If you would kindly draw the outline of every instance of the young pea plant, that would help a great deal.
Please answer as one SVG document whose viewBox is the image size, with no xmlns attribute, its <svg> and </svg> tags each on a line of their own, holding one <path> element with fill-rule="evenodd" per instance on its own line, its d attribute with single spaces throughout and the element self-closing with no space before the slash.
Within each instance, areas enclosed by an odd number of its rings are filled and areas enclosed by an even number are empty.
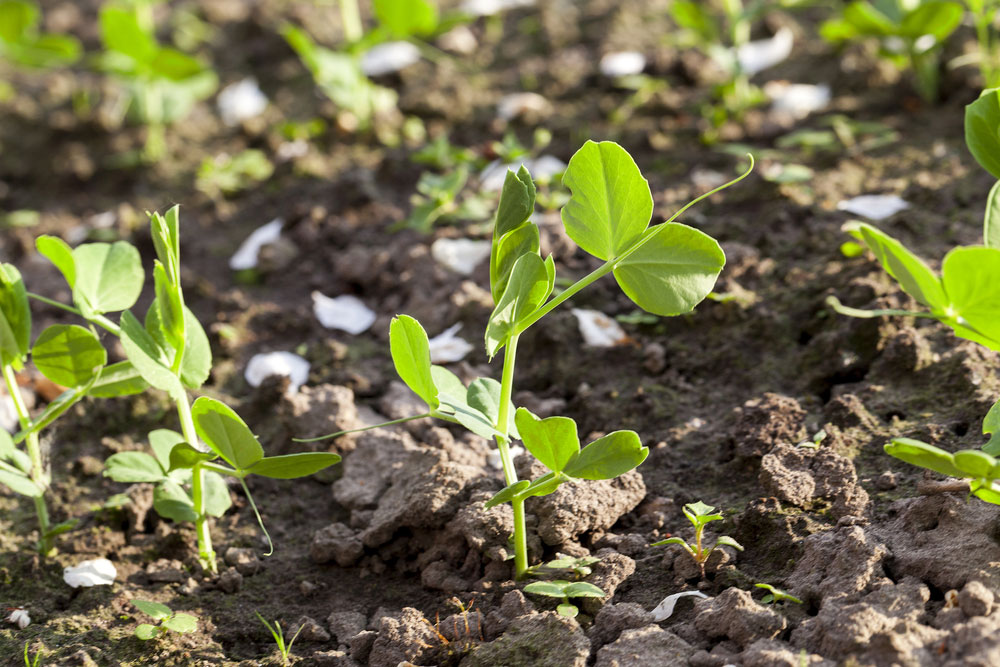
<svg viewBox="0 0 1000 667">
<path fill-rule="evenodd" d="M 79 59 L 81 48 L 79 42 L 71 36 L 55 34 L 40 34 L 38 28 L 40 13 L 37 4 L 25 0 L 1 0 L 0 5 L 0 57 L 18 65 L 35 68 L 42 68 L 72 64 Z"/>
<path fill-rule="evenodd" d="M 286 646 L 284 635 L 280 624 L 277 620 L 272 625 L 265 618 L 255 611 L 257 618 L 261 621 L 270 632 L 275 642 L 282 660 L 282 665 L 286 666 L 291 664 L 289 658 L 293 644 L 299 634 L 305 626 L 301 625 Z"/>
<path fill-rule="evenodd" d="M 220 475 L 234 476 L 240 483 L 270 544 L 270 540 L 245 481 L 250 474 L 279 479 L 305 477 L 340 461 L 338 454 L 313 452 L 267 457 L 252 431 L 232 409 L 217 400 L 202 396 L 190 405 L 187 391 L 199 389 L 209 376 L 212 360 L 209 342 L 199 321 L 185 304 L 180 275 L 179 206 L 174 206 L 165 215 L 151 214 L 152 237 L 157 259 L 154 264 L 154 299 L 142 323 L 127 309 L 120 317 L 121 342 L 129 362 L 143 382 L 166 393 L 176 406 L 182 433 L 158 429 L 149 435 L 154 456 L 135 452 L 111 455 L 104 475 L 121 482 L 147 482 L 157 484 L 153 507 L 166 518 L 195 522 L 200 562 L 210 573 L 217 570 L 208 517 L 219 516 L 229 508 L 228 490 Z M 198 448 L 202 441 L 209 451 Z M 183 488 L 190 484 L 190 493 Z"/>
<path fill-rule="evenodd" d="M 799 604 L 803 604 L 802 600 L 788 593 L 769 584 L 763 583 L 756 583 L 755 587 L 768 591 L 760 601 L 764 604 L 778 603 L 786 601 L 793 602 Z"/>
<path fill-rule="evenodd" d="M 700 501 L 687 504 L 681 509 L 695 529 L 695 544 L 689 544 L 679 537 L 673 537 L 659 541 L 650 546 L 657 546 L 673 544 L 682 546 L 691 556 L 699 566 L 703 578 L 705 574 L 705 565 L 712 552 L 723 546 L 728 546 L 740 551 L 745 550 L 734 538 L 727 536 L 720 536 L 710 549 L 703 546 L 703 534 L 705 526 L 711 522 L 721 520 L 725 517 L 720 513 L 715 513 L 715 508 Z"/>
<path fill-rule="evenodd" d="M 520 336 L 551 311 L 600 278 L 612 273 L 625 294 L 644 310 L 664 317 L 689 312 L 710 293 L 726 259 L 720 246 L 710 235 L 673 221 L 691 205 L 745 177 L 749 172 L 687 204 L 664 223 L 649 226 L 653 205 L 650 189 L 630 155 L 615 142 L 587 142 L 571 159 L 562 181 L 573 193 L 561 212 L 566 233 L 580 247 L 604 263 L 550 300 L 556 277 L 554 259 L 539 254 L 539 229 L 530 219 L 534 211 L 536 188 L 526 168 L 508 172 L 501 194 L 494 227 L 490 264 L 490 288 L 496 306 L 486 325 L 485 342 L 489 359 L 504 351 L 502 379 L 477 378 L 466 387 L 452 371 L 431 363 L 427 333 L 417 320 L 402 314 L 390 324 L 390 352 L 399 377 L 427 404 L 428 412 L 397 422 L 431 416 L 462 425 L 473 433 L 497 443 L 506 486 L 485 504 L 487 508 L 510 502 L 514 521 L 515 576 L 522 579 L 529 570 L 524 502 L 530 497 L 548 495 L 570 480 L 606 480 L 615 478 L 639 466 L 649 453 L 633 430 L 614 431 L 581 448 L 574 419 L 558 416 L 543 419 L 512 404 L 516 354 Z M 510 448 L 515 438 L 549 471 L 535 480 L 518 480 Z"/>
<path fill-rule="evenodd" d="M 835 44 L 873 39 L 879 40 L 879 55 L 901 70 L 913 69 L 918 93 L 928 102 L 937 101 L 940 75 L 940 54 L 944 43 L 960 24 L 964 13 L 962 5 L 958 2 L 937 0 L 858 0 L 845 6 L 840 16 L 824 23 L 820 29 L 821 37 Z"/>
<path fill-rule="evenodd" d="M 557 607 L 557 611 L 560 615 L 570 618 L 575 618 L 579 613 L 578 607 L 570 602 L 570 598 L 594 597 L 599 598 L 605 597 L 604 591 L 598 586 L 585 582 L 572 582 L 564 580 L 554 580 L 552 581 L 538 581 L 527 584 L 524 588 L 525 592 L 543 596 L 556 598 L 562 601 Z"/>
<path fill-rule="evenodd" d="M 174 612 L 166 605 L 152 601 L 133 599 L 130 603 L 143 613 L 151 617 L 158 622 L 156 625 L 145 623 L 138 625 L 134 631 L 134 636 L 143 641 L 154 639 L 171 631 L 179 633 L 189 633 L 197 630 L 198 620 L 196 616 L 181 612 Z"/>
<path fill-rule="evenodd" d="M 270 178 L 274 169 L 273 165 L 262 150 L 256 149 L 247 149 L 234 155 L 222 154 L 204 159 L 198 170 L 195 187 L 210 198 L 215 199 L 236 194 Z"/>
<path fill-rule="evenodd" d="M 131 111 L 135 119 L 147 126 L 147 136 L 143 154 L 145 161 L 154 162 L 161 158 L 166 150 L 165 127 L 185 118 L 195 103 L 212 95 L 217 88 L 218 78 L 214 71 L 195 58 L 176 49 L 159 45 L 146 7 L 141 3 L 137 7 L 104 6 L 100 12 L 100 29 L 104 50 L 98 61 L 100 69 L 113 75 L 124 84 L 126 95 L 121 114 Z"/>
</svg>

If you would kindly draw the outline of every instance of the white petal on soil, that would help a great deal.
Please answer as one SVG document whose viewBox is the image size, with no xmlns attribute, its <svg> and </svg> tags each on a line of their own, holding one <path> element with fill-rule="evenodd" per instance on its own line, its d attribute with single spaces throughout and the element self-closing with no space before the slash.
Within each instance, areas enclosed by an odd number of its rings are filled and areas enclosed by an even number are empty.
<svg viewBox="0 0 1000 667">
<path fill-rule="evenodd" d="M 244 375 L 247 383 L 256 388 L 268 377 L 274 375 L 290 377 L 289 393 L 296 393 L 298 388 L 307 381 L 310 368 L 310 363 L 299 355 L 285 351 L 276 351 L 274 352 L 257 354 L 252 357 L 247 365 Z"/>
<path fill-rule="evenodd" d="M 764 91 L 772 101 L 772 111 L 787 113 L 798 119 L 804 118 L 813 112 L 821 110 L 827 106 L 831 99 L 831 90 L 828 85 L 796 84 L 780 81 L 771 81 L 764 86 Z"/>
<path fill-rule="evenodd" d="M 645 67 L 646 63 L 646 59 L 644 55 L 635 51 L 626 51 L 605 54 L 600 61 L 599 68 L 601 73 L 605 76 L 612 78 L 622 77 L 641 73 Z"/>
<path fill-rule="evenodd" d="M 455 272 L 464 275 L 470 275 L 480 263 L 490 256 L 491 242 L 484 240 L 439 238 L 431 246 L 431 255 L 438 263 Z"/>
<path fill-rule="evenodd" d="M 627 336 L 615 320 L 598 311 L 586 309 L 571 309 L 572 314 L 577 317 L 579 329 L 587 345 L 595 347 L 612 347 L 625 341 Z"/>
<path fill-rule="evenodd" d="M 651 611 L 654 622 L 661 622 L 669 618 L 673 613 L 677 601 L 681 598 L 690 596 L 708 599 L 707 595 L 699 591 L 683 591 L 685 592 L 676 593 L 668 596 L 660 602 L 658 606 Z"/>
<path fill-rule="evenodd" d="M 529 158 L 511 163 L 505 163 L 495 160 L 487 165 L 480 174 L 480 188 L 486 192 L 497 192 L 501 190 L 506 177 L 507 170 L 518 171 L 520 167 L 524 166 L 535 180 L 542 180 L 551 179 L 554 175 L 564 172 L 568 166 L 560 159 L 550 155 L 543 155 L 533 159 Z"/>
<path fill-rule="evenodd" d="M 376 313 L 369 308 L 359 299 L 350 295 L 344 295 L 334 298 L 328 297 L 315 290 L 312 295 L 314 303 L 313 311 L 320 324 L 326 328 L 342 330 L 355 335 L 363 332 L 370 328 L 376 319 Z"/>
<path fill-rule="evenodd" d="M 280 217 L 258 228 L 247 237 L 230 260 L 229 265 L 232 270 L 244 270 L 256 268 L 260 249 L 265 245 L 278 240 L 284 222 Z"/>
<path fill-rule="evenodd" d="M 77 566 L 64 568 L 63 578 L 66 584 L 74 588 L 113 584 L 117 575 L 116 567 L 106 558 L 82 561 Z"/>
<path fill-rule="evenodd" d="M 460 11 L 473 16 L 490 16 L 506 10 L 524 7 L 529 7 L 535 5 L 536 0 L 465 0 L 460 7 Z"/>
<path fill-rule="evenodd" d="M 753 41 L 742 46 L 737 49 L 736 56 L 742 71 L 751 76 L 783 61 L 788 58 L 791 53 L 794 40 L 792 31 L 787 28 L 781 28 L 774 36 L 768 39 Z"/>
<path fill-rule="evenodd" d="M 551 104 L 545 97 L 533 92 L 512 93 L 503 97 L 497 105 L 497 115 L 501 120 L 510 121 L 526 113 L 547 114 L 551 109 Z"/>
<path fill-rule="evenodd" d="M 218 96 L 217 104 L 221 118 L 226 125 L 233 126 L 238 124 L 242 121 L 258 116 L 266 109 L 268 102 L 267 98 L 260 89 L 255 78 L 248 77 L 223 89 Z"/>
<path fill-rule="evenodd" d="M 473 349 L 473 345 L 455 335 L 462 327 L 462 323 L 457 323 L 437 336 L 429 339 L 430 358 L 432 363 L 436 364 L 449 363 L 460 361 Z"/>
<path fill-rule="evenodd" d="M 460 25 L 441 35 L 438 39 L 438 45 L 444 50 L 463 55 L 469 55 L 475 52 L 479 45 L 475 35 L 466 25 Z"/>
<path fill-rule="evenodd" d="M 496 469 L 502 469 L 502 463 L 499 451 L 495 449 L 492 449 L 487 456 L 487 464 Z M 510 453 L 512 460 L 524 452 L 524 448 L 520 446 L 510 446 Z"/>
<path fill-rule="evenodd" d="M 27 610 L 23 608 L 15 608 L 6 619 L 6 621 L 18 626 L 19 629 L 24 629 L 31 623 L 31 619 Z"/>
<path fill-rule="evenodd" d="M 863 195 L 837 203 L 837 209 L 874 220 L 882 220 L 910 207 L 907 202 L 897 195 Z"/>
<path fill-rule="evenodd" d="M 377 45 L 363 54 L 361 58 L 361 69 L 368 76 L 379 76 L 399 71 L 419 61 L 421 56 L 418 47 L 406 41 L 396 41 Z"/>
<path fill-rule="evenodd" d="M 557 174 L 564 172 L 568 165 L 560 159 L 550 155 L 543 155 L 527 161 L 526 166 L 534 180 L 543 180 L 550 179 Z"/>
</svg>

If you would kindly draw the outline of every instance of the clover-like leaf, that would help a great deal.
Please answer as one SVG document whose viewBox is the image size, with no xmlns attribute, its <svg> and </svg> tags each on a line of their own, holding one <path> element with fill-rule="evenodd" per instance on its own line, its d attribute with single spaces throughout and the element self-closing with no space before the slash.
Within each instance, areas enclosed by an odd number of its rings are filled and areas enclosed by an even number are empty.
<svg viewBox="0 0 1000 667">
<path fill-rule="evenodd" d="M 423 328 L 417 320 L 407 315 L 399 315 L 394 317 L 390 325 L 390 351 L 397 373 L 404 383 L 433 410 L 441 404 L 438 398 L 438 389 L 432 376 L 428 336 Z"/>
<path fill-rule="evenodd" d="M 170 608 L 163 604 L 152 601 L 137 599 L 132 599 L 131 604 L 145 614 L 159 621 L 170 617 L 173 613 Z"/>
<path fill-rule="evenodd" d="M 80 387 L 91 381 L 107 362 L 107 353 L 97 337 L 92 331 L 77 325 L 57 325 L 48 326 L 37 339 L 32 349 L 32 360 L 39 372 L 54 383 L 67 387 Z"/>
<path fill-rule="evenodd" d="M 965 137 L 966 145 L 979 164 L 996 178 L 1000 179 L 1000 87 L 983 91 L 978 99 L 965 107 Z"/>
<path fill-rule="evenodd" d="M 924 261 L 911 252 L 897 240 L 874 227 L 864 223 L 857 223 L 846 228 L 857 238 L 865 243 L 890 275 L 898 281 L 902 289 L 920 303 L 928 307 L 933 311 L 940 312 L 948 305 L 941 282 Z"/>
<path fill-rule="evenodd" d="M 642 445 L 638 435 L 633 431 L 622 430 L 613 432 L 585 446 L 567 463 L 562 472 L 569 477 L 591 480 L 612 479 L 632 470 L 643 462 L 648 454 L 648 448 Z"/>
<path fill-rule="evenodd" d="M 299 453 L 269 457 L 265 457 L 249 468 L 248 473 L 276 479 L 292 479 L 308 476 L 337 463 L 341 461 L 341 457 L 337 454 L 325 452 L 303 452 Z"/>
<path fill-rule="evenodd" d="M 562 471 L 573 457 L 580 451 L 576 422 L 570 418 L 558 416 L 541 419 L 523 407 L 516 410 L 515 423 L 525 447 L 531 454 L 550 470 L 556 472 Z"/>
<path fill-rule="evenodd" d="M 588 141 L 571 157 L 562 181 L 572 192 L 571 198 L 563 208 L 561 214 L 568 236 L 585 251 L 603 260 L 615 258 L 637 241 L 650 222 L 654 202 L 648 184 L 630 155 L 617 143 Z"/>
<path fill-rule="evenodd" d="M 73 250 L 76 280 L 73 290 L 73 300 L 87 315 L 126 310 L 134 305 L 142 291 L 144 275 L 138 250 L 127 242 L 119 241 L 112 244 L 102 243 L 83 244 Z"/>
<path fill-rule="evenodd" d="M 884 446 L 886 453 L 905 462 L 935 471 L 945 475 L 959 478 L 967 476 L 955 463 L 951 453 L 929 444 L 909 438 L 896 438 Z"/>
<path fill-rule="evenodd" d="M 191 412 L 197 434 L 212 450 L 238 471 L 246 471 L 264 457 L 263 449 L 252 432 L 235 411 L 220 401 L 204 396 L 197 399 L 192 405 Z"/>
</svg>

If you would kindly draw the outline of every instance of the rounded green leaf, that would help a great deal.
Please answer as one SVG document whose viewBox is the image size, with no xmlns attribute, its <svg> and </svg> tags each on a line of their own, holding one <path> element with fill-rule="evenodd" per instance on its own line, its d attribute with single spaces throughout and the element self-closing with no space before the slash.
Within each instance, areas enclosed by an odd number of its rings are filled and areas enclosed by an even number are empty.
<svg viewBox="0 0 1000 667">
<path fill-rule="evenodd" d="M 153 639 L 157 637 L 162 632 L 160 628 L 150 624 L 144 623 L 136 627 L 134 634 L 138 639 L 145 641 Z"/>
<path fill-rule="evenodd" d="M 101 314 L 109 312 L 126 310 L 134 305 L 142 291 L 144 275 L 138 250 L 127 242 L 119 241 L 112 244 L 102 243 L 83 244 L 72 251 L 76 272 L 76 283 L 73 289 L 73 299 L 81 308 L 85 306 L 95 313 Z"/>
<path fill-rule="evenodd" d="M 195 616 L 181 612 L 174 614 L 163 622 L 162 626 L 178 633 L 188 633 L 196 631 L 198 622 Z"/>
<path fill-rule="evenodd" d="M 1000 179 L 1000 87 L 983 91 L 977 100 L 965 107 L 965 140 L 968 148 L 979 164 L 996 178 Z"/>
<path fill-rule="evenodd" d="M 993 471 L 997 466 L 997 460 L 993 457 L 979 450 L 974 450 L 968 449 L 955 452 L 952 457 L 956 467 L 963 471 L 965 477 L 985 478 L 990 477 Z"/>
<path fill-rule="evenodd" d="M 593 480 L 612 479 L 633 469 L 643 462 L 648 454 L 648 448 L 642 445 L 638 435 L 633 431 L 616 431 L 594 441 L 579 451 L 561 472 L 572 478 Z"/>
<path fill-rule="evenodd" d="M 557 606 L 557 613 L 562 616 L 569 618 L 575 618 L 579 613 L 579 608 L 570 603 L 562 603 Z"/>
<path fill-rule="evenodd" d="M 951 250 L 945 257 L 942 267 L 942 283 L 949 302 L 945 313 L 948 317 L 947 322 L 952 325 L 957 335 L 980 343 L 994 350 L 1000 350 L 1000 249 L 980 247 L 961 247 Z"/>
<path fill-rule="evenodd" d="M 538 581 L 527 584 L 524 588 L 524 592 L 551 597 L 561 598 L 565 597 L 564 588 L 570 582 L 559 580 L 553 581 Z"/>
<path fill-rule="evenodd" d="M 874 227 L 864 223 L 858 223 L 850 228 L 869 248 L 890 275 L 898 281 L 902 289 L 920 303 L 939 313 L 948 303 L 941 282 L 924 261 L 911 252 L 897 240 Z"/>
<path fill-rule="evenodd" d="M 892 456 L 911 464 L 938 472 L 945 475 L 960 478 L 967 476 L 955 463 L 951 453 L 923 442 L 908 438 L 896 438 L 884 446 L 885 451 Z"/>
<path fill-rule="evenodd" d="M 648 230 L 649 240 L 615 266 L 614 275 L 625 294 L 639 306 L 648 312 L 663 316 L 670 316 L 689 312 L 712 291 L 718 276 L 725 264 L 725 255 L 717 241 L 703 232 L 679 223 L 668 223 Z"/>
<path fill-rule="evenodd" d="M 463 400 L 467 393 L 467 388 L 462 382 L 460 378 L 451 371 L 443 366 L 433 365 L 430 372 L 438 396 L 440 401 L 442 396 L 448 396 L 459 401 Z"/>
<path fill-rule="evenodd" d="M 265 457 L 252 466 L 248 471 L 248 473 L 276 479 L 292 479 L 308 476 L 337 463 L 341 461 L 341 457 L 337 454 L 325 452 L 305 452 L 293 454 L 269 457 Z"/>
<path fill-rule="evenodd" d="M 601 588 L 593 584 L 586 582 L 573 582 L 564 587 L 564 592 L 567 597 L 591 597 L 602 598 L 607 595 Z"/>
<path fill-rule="evenodd" d="M 431 374 L 431 364 L 428 337 L 424 329 L 416 319 L 406 315 L 395 316 L 390 325 L 390 351 L 397 373 L 407 386 L 417 394 L 431 409 L 435 409 L 440 405 L 437 388 Z"/>
<path fill-rule="evenodd" d="M 438 24 L 438 11 L 436 5 L 428 0 L 374 0 L 374 11 L 379 23 L 389 31 L 394 37 L 404 38 L 416 35 L 426 35 L 434 32 Z"/>
<path fill-rule="evenodd" d="M 204 471 L 204 478 L 205 513 L 210 516 L 219 517 L 223 516 L 228 509 L 232 506 L 232 501 L 228 486 L 224 477 L 217 473 L 210 471 Z"/>
<path fill-rule="evenodd" d="M 653 202 L 649 186 L 631 156 L 617 143 L 588 141 L 571 158 L 562 181 L 572 192 L 571 198 L 563 208 L 561 214 L 568 236 L 585 251 L 603 260 L 611 259 L 628 249 L 641 235 L 648 225 L 651 218 Z"/>
<path fill-rule="evenodd" d="M 76 285 L 76 269 L 71 247 L 60 238 L 47 235 L 42 235 L 36 239 L 36 247 L 40 254 L 49 259 L 62 274 L 71 289 Z"/>
<path fill-rule="evenodd" d="M 131 602 L 135 607 L 145 614 L 150 616 L 156 620 L 162 620 L 170 617 L 173 613 L 170 608 L 163 604 L 157 602 L 138 599 L 133 599 Z"/>
<path fill-rule="evenodd" d="M 142 452 L 129 451 L 131 452 L 121 452 L 111 455 L 105 462 L 104 476 L 123 483 L 157 483 L 165 479 L 165 471 L 154 457 Z"/>
<path fill-rule="evenodd" d="M 178 522 L 194 522 L 198 518 L 194 508 L 192 499 L 183 489 L 180 485 L 170 480 L 166 480 L 159 484 L 154 491 L 154 508 L 160 516 Z"/>
<path fill-rule="evenodd" d="M 197 434 L 214 452 L 239 471 L 245 471 L 263 458 L 263 449 L 252 432 L 235 411 L 220 401 L 207 397 L 199 397 L 192 406 L 192 414 Z"/>
<path fill-rule="evenodd" d="M 558 472 L 563 470 L 567 464 L 580 449 L 576 423 L 570 418 L 558 416 L 541 419 L 523 407 L 516 410 L 515 419 L 518 431 L 526 449 L 551 471 Z"/>
<path fill-rule="evenodd" d="M 175 401 L 186 400 L 186 394 L 179 378 L 167 366 L 163 351 L 145 328 L 129 311 L 124 311 L 120 317 L 121 341 L 127 357 L 141 377 L 152 386 L 167 392 Z"/>
<path fill-rule="evenodd" d="M 31 352 L 33 361 L 36 367 L 46 378 L 59 385 L 67 387 L 79 387 L 88 383 L 98 373 L 107 362 L 107 354 L 96 335 L 88 329 L 77 325 L 52 325 L 45 329 L 36 340 Z"/>
</svg>

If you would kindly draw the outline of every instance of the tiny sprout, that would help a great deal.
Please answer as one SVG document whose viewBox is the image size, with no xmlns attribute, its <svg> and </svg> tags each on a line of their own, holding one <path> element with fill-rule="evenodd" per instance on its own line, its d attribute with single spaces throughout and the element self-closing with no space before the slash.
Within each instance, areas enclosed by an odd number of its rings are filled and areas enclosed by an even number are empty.
<svg viewBox="0 0 1000 667">
<path fill-rule="evenodd" d="M 576 578 L 583 578 L 588 576 L 593 572 L 590 566 L 602 560 L 600 558 L 591 556 L 579 557 L 573 557 L 562 554 L 557 554 L 558 558 L 543 564 L 540 564 L 529 569 L 529 574 L 536 575 L 550 574 L 559 571 L 571 571 Z"/>
<path fill-rule="evenodd" d="M 728 536 L 720 536 L 710 549 L 703 548 L 703 533 L 705 525 L 713 521 L 722 520 L 724 515 L 714 512 L 715 508 L 700 501 L 683 506 L 683 512 L 695 529 L 695 541 L 693 545 L 686 543 L 682 538 L 672 537 L 655 543 L 650 546 L 657 546 L 675 544 L 682 546 L 699 565 L 703 578 L 705 574 L 705 564 L 713 551 L 722 546 L 729 546 L 739 551 L 744 551 L 743 547 L 734 539 Z"/>
<path fill-rule="evenodd" d="M 23 656 L 25 667 L 39 667 L 42 658 L 46 650 L 43 644 L 40 646 L 33 657 L 33 659 L 29 654 L 29 646 L 30 642 L 25 642 L 23 650 Z"/>
<path fill-rule="evenodd" d="M 584 597 L 592 597 L 601 598 L 605 597 L 604 591 L 596 585 L 585 582 L 571 582 L 563 580 L 533 582 L 524 587 L 524 591 L 533 594 L 562 599 L 562 603 L 558 605 L 557 611 L 560 615 L 570 618 L 575 618 L 580 611 L 577 606 L 569 602 L 569 598 Z"/>
<path fill-rule="evenodd" d="M 304 624 L 299 627 L 286 646 L 283 633 L 279 622 L 275 621 L 273 626 L 256 611 L 254 613 L 270 632 L 275 641 L 277 647 L 282 658 L 282 664 L 286 666 L 290 664 L 289 656 L 293 643 L 305 626 Z"/>
<path fill-rule="evenodd" d="M 804 448 L 816 450 L 827 437 L 827 432 L 821 429 L 814 434 L 812 438 L 799 442 L 796 446 L 800 448 Z"/>
<path fill-rule="evenodd" d="M 794 602 L 798 604 L 803 604 L 802 600 L 784 591 L 766 583 L 758 583 L 754 586 L 770 591 L 760 600 L 764 604 L 768 604 L 786 601 Z"/>
<path fill-rule="evenodd" d="M 135 629 L 134 634 L 137 638 L 144 641 L 153 639 L 170 631 L 181 633 L 189 633 L 197 630 L 198 618 L 192 615 L 180 612 L 174 612 L 164 604 L 145 600 L 135 599 L 131 601 L 133 605 L 142 612 L 150 616 L 160 623 L 156 625 L 145 623 L 141 624 Z"/>
</svg>

